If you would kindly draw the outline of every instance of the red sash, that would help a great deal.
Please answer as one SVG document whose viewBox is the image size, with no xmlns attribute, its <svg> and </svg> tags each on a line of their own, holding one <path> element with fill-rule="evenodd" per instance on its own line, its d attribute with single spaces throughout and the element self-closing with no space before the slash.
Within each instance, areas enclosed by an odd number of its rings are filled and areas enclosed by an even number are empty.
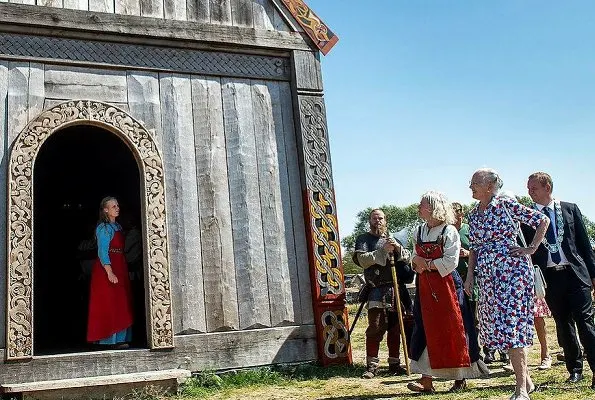
<svg viewBox="0 0 595 400">
<path fill-rule="evenodd" d="M 437 271 L 423 273 L 419 275 L 417 289 L 419 293 L 420 308 L 423 322 L 430 365 L 432 369 L 469 367 L 471 363 L 464 326 L 453 278 L 449 275 L 443 278 Z M 416 253 L 422 257 L 429 259 L 441 258 L 443 254 L 442 234 L 436 242 L 422 242 L 418 239 L 416 246 Z"/>
</svg>

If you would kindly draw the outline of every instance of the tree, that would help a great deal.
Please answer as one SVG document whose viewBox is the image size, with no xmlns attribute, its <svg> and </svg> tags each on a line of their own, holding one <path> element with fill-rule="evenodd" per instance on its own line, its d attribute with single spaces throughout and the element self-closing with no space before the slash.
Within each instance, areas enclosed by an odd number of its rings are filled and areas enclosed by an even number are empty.
<svg viewBox="0 0 595 400">
<path fill-rule="evenodd" d="M 357 222 L 352 233 L 342 239 L 341 243 L 345 249 L 343 256 L 343 263 L 344 273 L 348 274 L 361 273 L 363 269 L 355 264 L 352 259 L 357 236 L 367 231 L 369 227 L 368 225 L 369 215 L 374 208 L 370 207 L 357 213 Z M 401 207 L 389 205 L 384 205 L 379 208 L 385 213 L 388 225 L 388 232 L 395 233 L 405 228 L 412 228 L 421 222 L 418 216 L 417 203 L 406 207 Z"/>
<path fill-rule="evenodd" d="M 387 222 L 388 231 L 393 234 L 405 228 L 412 228 L 419 224 L 421 221 L 418 216 L 418 204 L 413 204 L 405 207 L 401 207 L 390 205 L 384 205 L 379 207 L 385 214 Z M 357 221 L 353 233 L 345 237 L 341 242 L 343 246 L 348 252 L 352 252 L 354 249 L 356 239 L 359 234 L 365 233 L 368 229 L 368 225 L 369 215 L 373 208 L 371 207 L 361 211 L 357 215 Z"/>
<path fill-rule="evenodd" d="M 406 228 L 410 230 L 410 234 L 415 226 L 422 223 L 418 216 L 418 203 L 403 207 L 391 205 L 384 205 L 379 208 L 385 213 L 389 232 L 393 234 Z M 361 273 L 362 269 L 353 262 L 352 257 L 357 236 L 368 231 L 368 225 L 369 215 L 373 208 L 369 207 L 361 211 L 357 215 L 357 222 L 352 233 L 341 240 L 341 243 L 345 250 L 343 256 L 343 266 L 345 274 Z M 586 226 L 587 232 L 592 244 L 595 245 L 595 222 L 593 222 L 583 215 L 583 220 Z M 534 203 L 529 196 L 516 196 L 518 201 L 525 206 L 532 207 Z M 466 216 L 477 203 L 476 201 L 468 205 L 463 205 L 463 210 Z M 411 247 L 411 236 L 405 246 Z"/>
</svg>

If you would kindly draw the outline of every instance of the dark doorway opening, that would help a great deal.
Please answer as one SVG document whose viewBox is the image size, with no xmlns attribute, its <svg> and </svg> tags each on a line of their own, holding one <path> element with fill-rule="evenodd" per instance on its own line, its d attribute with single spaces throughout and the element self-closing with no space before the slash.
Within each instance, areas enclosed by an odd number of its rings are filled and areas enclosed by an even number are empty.
<svg viewBox="0 0 595 400">
<path fill-rule="evenodd" d="M 131 245 L 129 266 L 135 310 L 132 347 L 146 347 L 144 272 L 142 256 L 141 197 L 139 170 L 137 163 L 131 151 L 121 139 L 109 131 L 91 125 L 78 125 L 55 132 L 41 147 L 34 168 L 34 354 L 39 355 L 86 351 L 94 348 L 86 340 L 90 272 L 92 264 L 97 255 L 94 234 L 101 199 L 106 196 L 116 196 L 122 209 L 119 220 L 127 236 L 127 248 Z"/>
</svg>

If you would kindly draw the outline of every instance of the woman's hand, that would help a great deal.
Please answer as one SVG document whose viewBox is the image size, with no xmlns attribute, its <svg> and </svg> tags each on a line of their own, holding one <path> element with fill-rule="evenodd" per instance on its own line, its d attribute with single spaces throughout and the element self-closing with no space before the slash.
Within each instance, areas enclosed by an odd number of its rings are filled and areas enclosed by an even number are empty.
<svg viewBox="0 0 595 400">
<path fill-rule="evenodd" d="M 426 259 L 417 255 L 413 257 L 412 262 L 414 265 L 414 271 L 420 274 L 426 271 L 430 268 Z"/>
<path fill-rule="evenodd" d="M 112 284 L 116 284 L 118 283 L 118 279 L 116 275 L 114 274 L 112 270 L 111 265 L 104 265 L 108 278 L 108 279 Z"/>
<path fill-rule="evenodd" d="M 535 247 L 526 247 L 512 246 L 510 249 L 510 253 L 511 255 L 517 257 L 528 256 L 533 255 L 536 249 Z"/>
<path fill-rule="evenodd" d="M 467 279 L 466 279 L 464 283 L 464 291 L 470 298 L 471 296 L 473 284 L 473 280 Z"/>
<path fill-rule="evenodd" d="M 470 251 L 466 249 L 462 248 L 461 248 L 459 256 L 461 258 L 468 258 L 470 253 Z"/>
</svg>

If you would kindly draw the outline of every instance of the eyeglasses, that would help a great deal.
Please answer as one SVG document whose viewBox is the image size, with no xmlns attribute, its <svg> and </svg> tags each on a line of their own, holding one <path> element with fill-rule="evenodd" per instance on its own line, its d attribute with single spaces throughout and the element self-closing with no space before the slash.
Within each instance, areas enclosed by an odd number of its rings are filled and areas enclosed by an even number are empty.
<svg viewBox="0 0 595 400">
<path fill-rule="evenodd" d="M 471 186 L 482 185 L 483 183 L 484 182 L 480 182 L 471 180 L 469 182 L 469 186 Z"/>
</svg>

